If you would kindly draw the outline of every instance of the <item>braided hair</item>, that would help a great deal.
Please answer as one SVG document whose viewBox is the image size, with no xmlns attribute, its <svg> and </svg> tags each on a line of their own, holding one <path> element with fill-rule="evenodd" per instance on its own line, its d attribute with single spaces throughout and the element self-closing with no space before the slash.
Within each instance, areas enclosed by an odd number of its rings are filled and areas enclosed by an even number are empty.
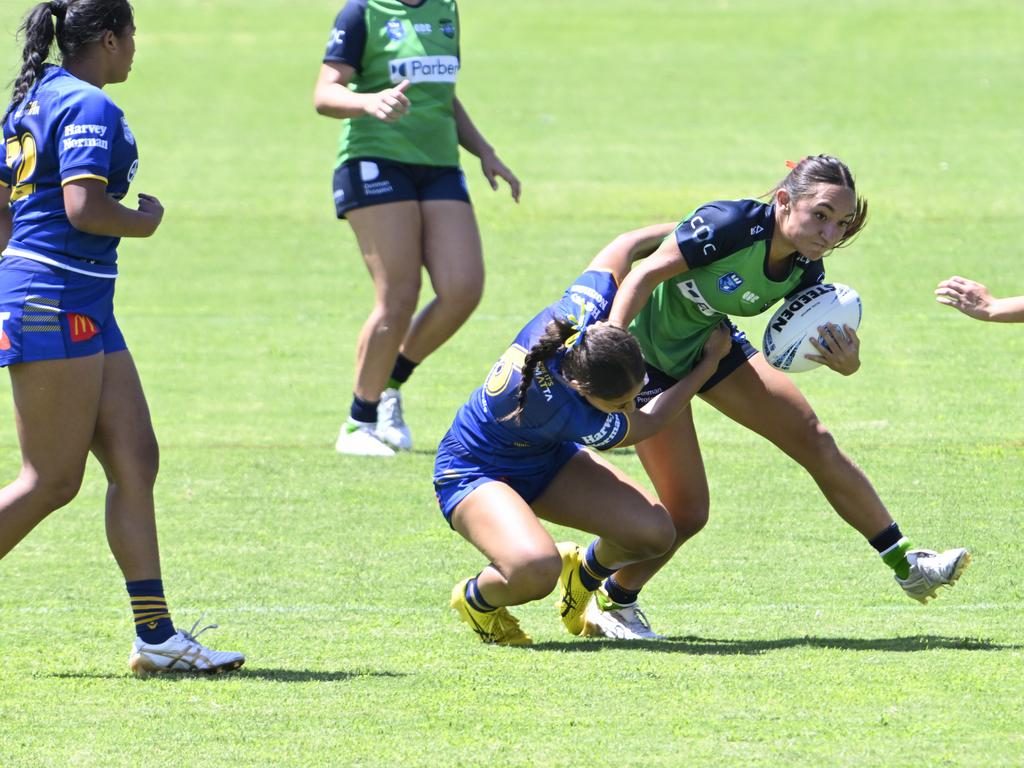
<svg viewBox="0 0 1024 768">
<path fill-rule="evenodd" d="M 516 396 L 517 408 L 501 421 L 514 419 L 518 423 L 525 406 L 526 397 L 538 366 L 562 352 L 561 371 L 565 378 L 577 381 L 585 393 L 600 399 L 611 400 L 619 398 L 639 384 L 644 379 L 645 363 L 639 343 L 634 336 L 622 328 L 606 324 L 600 324 L 584 328 L 581 333 L 579 326 L 564 318 L 556 318 L 548 323 L 543 334 L 526 355 Z M 576 343 L 566 350 L 567 343 L 577 334 Z"/>
<path fill-rule="evenodd" d="M 830 155 L 821 154 L 813 156 L 808 156 L 791 166 L 791 171 L 775 187 L 770 194 L 774 195 L 778 190 L 783 189 L 795 200 L 810 196 L 817 184 L 825 184 L 850 189 L 856 197 L 856 210 L 855 217 L 846 228 L 843 235 L 835 247 L 841 247 L 847 244 L 862 230 L 866 223 L 868 208 L 867 200 L 857 195 L 853 175 L 847 166 L 839 159 Z"/>
<path fill-rule="evenodd" d="M 75 57 L 88 45 L 99 40 L 106 30 L 120 36 L 133 25 L 133 10 L 128 0 L 49 0 L 37 4 L 28 13 L 18 31 L 24 41 L 21 70 L 13 81 L 11 102 L 4 115 L 4 120 L 20 104 L 43 74 L 48 59 L 55 41 L 64 60 Z"/>
</svg>

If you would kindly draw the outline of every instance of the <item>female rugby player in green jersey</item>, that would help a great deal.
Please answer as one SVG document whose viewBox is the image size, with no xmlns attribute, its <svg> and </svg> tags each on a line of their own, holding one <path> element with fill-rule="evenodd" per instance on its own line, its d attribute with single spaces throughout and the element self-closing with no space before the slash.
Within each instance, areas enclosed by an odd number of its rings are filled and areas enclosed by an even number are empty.
<svg viewBox="0 0 1024 768">
<path fill-rule="evenodd" d="M 163 209 L 157 198 L 139 193 L 137 210 L 122 204 L 140 162 L 136 142 L 123 113 L 101 89 L 127 80 L 135 52 L 133 11 L 127 0 L 53 0 L 35 5 L 21 27 L 25 41 L 21 67 L 2 126 L 6 151 L 0 160 L 0 365 L 9 368 L 22 463 L 18 478 L 0 490 L 0 559 L 47 516 L 72 500 L 78 492 L 90 450 L 107 474 L 106 529 L 109 546 L 124 576 L 132 605 L 137 635 L 128 661 L 133 672 L 214 672 L 239 668 L 245 660 L 241 653 L 212 651 L 197 641 L 193 633 L 175 629 L 163 593 L 153 494 L 160 454 L 139 376 L 113 312 L 119 238 L 152 236 L 162 221 Z M 55 41 L 62 55 L 61 66 L 45 63 Z"/>
<path fill-rule="evenodd" d="M 1024 296 L 1017 296 L 1001 298 L 993 297 L 985 285 L 969 279 L 958 276 L 952 276 L 939 284 L 935 291 L 936 301 L 955 308 L 967 316 L 984 321 L 1009 323 L 1024 322 Z"/>
<path fill-rule="evenodd" d="M 794 291 L 824 280 L 821 259 L 834 248 L 845 245 L 865 224 L 868 203 L 857 195 L 850 170 L 834 156 L 804 157 L 777 186 L 768 205 L 752 200 L 714 202 L 699 208 L 686 217 L 656 251 L 625 277 L 608 320 L 633 331 L 642 344 L 651 386 L 640 398 L 651 397 L 687 373 L 711 330 L 729 314 L 752 316 L 768 310 L 775 302 Z M 807 469 L 837 513 L 875 547 L 909 596 L 923 602 L 935 596 L 939 586 L 952 584 L 971 560 L 965 548 L 938 553 L 911 548 L 865 475 L 842 451 L 787 375 L 769 366 L 737 330 L 732 350 L 703 388 L 701 397 L 728 417 L 768 439 Z M 638 591 L 670 560 L 675 550 L 707 523 L 709 509 L 709 491 L 691 413 L 687 413 L 637 447 L 637 452 L 661 500 L 676 523 L 677 537 L 672 551 L 657 559 L 628 566 L 609 578 L 586 614 L 589 632 L 624 638 L 656 637 L 637 604 Z M 859 341 L 855 331 L 830 326 L 820 329 L 827 342 L 813 359 L 847 376 L 859 369 Z"/>
<path fill-rule="evenodd" d="M 460 63 L 460 24 L 455 0 L 348 0 L 336 18 L 313 96 L 318 113 L 344 120 L 334 178 L 335 213 L 350 222 L 375 287 L 375 304 L 359 335 L 353 397 L 348 421 L 342 426 L 335 448 L 345 454 L 388 456 L 411 447 L 411 437 L 403 419 L 399 389 L 419 363 L 450 338 L 468 318 L 481 298 L 484 272 L 480 238 L 459 160 L 459 145 L 480 159 L 483 173 L 494 190 L 500 177 L 510 184 L 513 199 L 519 201 L 520 184 L 474 125 L 454 91 Z M 424 267 L 436 296 L 414 319 Z"/>
</svg>

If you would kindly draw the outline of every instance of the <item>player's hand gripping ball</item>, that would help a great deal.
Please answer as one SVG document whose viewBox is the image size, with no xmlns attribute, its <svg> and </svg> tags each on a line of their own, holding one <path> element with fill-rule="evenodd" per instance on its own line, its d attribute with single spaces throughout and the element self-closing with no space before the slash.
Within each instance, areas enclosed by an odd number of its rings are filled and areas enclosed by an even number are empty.
<svg viewBox="0 0 1024 768">
<path fill-rule="evenodd" d="M 767 361 L 775 368 L 792 373 L 807 371 L 817 367 L 822 363 L 807 359 L 805 355 L 817 355 L 812 339 L 827 348 L 826 340 L 819 334 L 818 327 L 833 324 L 840 329 L 847 325 L 855 331 L 859 328 L 862 315 L 862 305 L 858 293 L 849 286 L 837 283 L 816 285 L 789 297 L 772 316 L 764 332 L 762 350 Z"/>
</svg>

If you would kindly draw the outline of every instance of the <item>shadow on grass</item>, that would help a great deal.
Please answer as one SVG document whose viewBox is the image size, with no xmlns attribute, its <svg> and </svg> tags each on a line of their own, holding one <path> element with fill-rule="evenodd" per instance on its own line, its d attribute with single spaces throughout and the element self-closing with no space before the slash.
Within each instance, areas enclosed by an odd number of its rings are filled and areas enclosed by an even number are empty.
<svg viewBox="0 0 1024 768">
<path fill-rule="evenodd" d="M 667 637 L 660 641 L 626 641 L 600 638 L 581 641 L 560 641 L 536 643 L 528 648 L 539 651 L 595 652 L 610 649 L 640 649 L 657 653 L 678 653 L 694 655 L 756 655 L 778 650 L 801 647 L 864 651 L 915 652 L 939 649 L 970 651 L 996 651 L 1024 649 L 1022 645 L 996 643 L 985 639 L 959 638 L 929 635 L 889 638 L 838 638 L 816 637 L 784 638 L 773 640 L 738 640 L 680 636 Z"/>
<path fill-rule="evenodd" d="M 257 667 L 251 668 L 244 667 L 236 671 L 212 675 L 179 673 L 169 673 L 150 676 L 146 679 L 166 680 L 170 681 L 203 679 L 228 681 L 240 679 L 263 680 L 288 683 L 301 682 L 342 682 L 359 678 L 395 678 L 406 677 L 408 673 L 384 671 L 361 670 L 343 671 L 325 671 L 261 668 Z M 50 674 L 49 677 L 61 679 L 121 679 L 131 676 L 127 674 L 63 672 Z"/>
</svg>

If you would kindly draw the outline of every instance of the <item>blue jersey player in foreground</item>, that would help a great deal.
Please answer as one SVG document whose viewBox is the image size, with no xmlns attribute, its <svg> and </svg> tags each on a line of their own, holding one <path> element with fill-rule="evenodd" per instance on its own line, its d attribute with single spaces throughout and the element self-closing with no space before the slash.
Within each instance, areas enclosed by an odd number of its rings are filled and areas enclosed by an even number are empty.
<svg viewBox="0 0 1024 768">
<path fill-rule="evenodd" d="M 163 591 L 152 493 L 158 468 L 158 448 L 139 377 L 112 310 L 119 238 L 152 236 L 162 220 L 163 209 L 156 197 L 140 194 L 137 210 L 121 204 L 138 167 L 138 148 L 122 112 L 104 93 L 102 87 L 127 80 L 135 51 L 133 10 L 126 0 L 55 0 L 34 6 L 21 27 L 25 42 L 22 64 L 3 123 L 4 153 L 0 167 L 0 362 L 9 369 L 23 463 L 18 478 L 0 490 L 0 559 L 44 518 L 76 497 L 90 450 L 107 475 L 106 530 L 110 548 L 125 577 L 138 633 L 128 661 L 133 672 L 216 672 L 240 667 L 243 654 L 213 651 L 173 625 Z M 55 41 L 62 55 L 62 66 L 44 64 Z"/>
<path fill-rule="evenodd" d="M 623 566 L 663 555 L 675 540 L 674 528 L 664 507 L 613 465 L 586 448 L 599 451 L 634 444 L 648 438 L 685 410 L 690 399 L 711 375 L 730 346 L 729 331 L 723 327 L 711 333 L 692 372 L 637 411 L 634 400 L 645 384 L 645 361 L 634 336 L 605 322 L 619 283 L 634 259 L 648 255 L 673 226 L 659 225 L 621 235 L 602 250 L 559 300 L 529 322 L 457 415 L 438 450 L 433 481 L 441 509 L 451 526 L 484 554 L 490 562 L 477 576 L 459 582 L 452 591 L 451 606 L 484 642 L 522 646 L 532 641 L 506 607 L 542 598 L 560 584 L 559 612 L 568 631 L 587 635 L 583 612 L 602 580 Z M 598 535 L 585 551 L 569 542 L 556 545 L 538 518 Z"/>
</svg>

